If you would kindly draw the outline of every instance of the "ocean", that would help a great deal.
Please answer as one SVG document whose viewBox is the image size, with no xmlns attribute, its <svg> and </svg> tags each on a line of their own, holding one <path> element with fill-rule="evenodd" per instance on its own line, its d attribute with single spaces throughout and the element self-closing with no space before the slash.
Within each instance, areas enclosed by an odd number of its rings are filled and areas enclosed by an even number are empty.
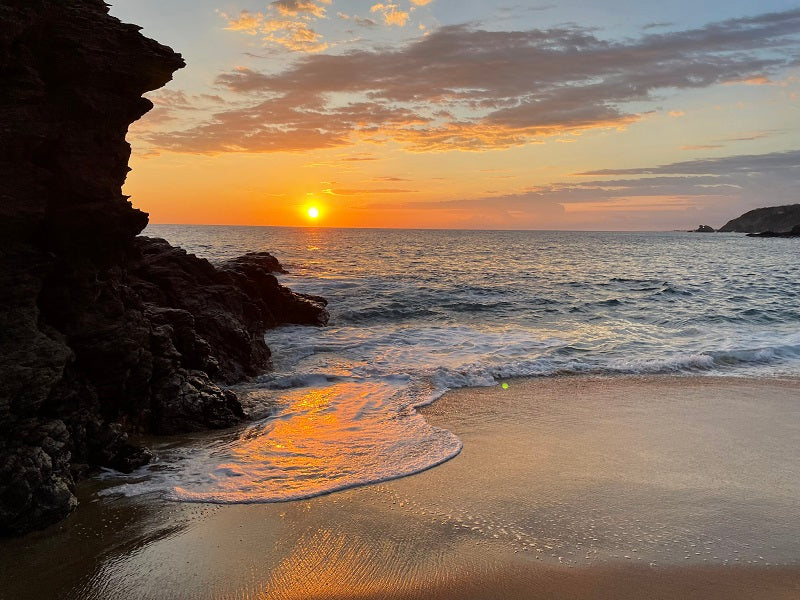
<svg viewBox="0 0 800 600">
<path fill-rule="evenodd" d="M 273 502 L 300 499 L 419 472 L 456 456 L 463 446 L 455 434 L 430 425 L 415 409 L 436 400 L 447 390 L 471 386 L 495 386 L 499 395 L 518 378 L 584 374 L 607 376 L 655 374 L 775 377 L 800 375 L 800 263 L 796 239 L 751 239 L 739 234 L 403 230 L 151 225 L 144 234 L 162 238 L 215 262 L 253 251 L 271 251 L 290 272 L 280 280 L 296 291 L 324 296 L 329 300 L 330 326 L 323 328 L 288 326 L 267 333 L 274 360 L 273 369 L 236 388 L 257 419 L 242 428 L 156 443 L 157 461 L 130 476 L 108 473 L 106 494 L 159 494 L 172 500 L 229 503 Z"/>
</svg>

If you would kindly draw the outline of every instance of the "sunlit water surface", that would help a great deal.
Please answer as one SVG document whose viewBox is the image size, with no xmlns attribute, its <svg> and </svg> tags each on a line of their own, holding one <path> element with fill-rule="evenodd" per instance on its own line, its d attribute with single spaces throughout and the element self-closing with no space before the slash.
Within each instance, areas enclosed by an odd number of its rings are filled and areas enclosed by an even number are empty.
<svg viewBox="0 0 800 600">
<path fill-rule="evenodd" d="M 427 231 L 180 226 L 150 226 L 145 234 L 164 238 L 214 262 L 252 251 L 271 251 L 291 272 L 280 279 L 297 291 L 321 295 L 330 301 L 331 324 L 324 328 L 289 326 L 270 331 L 266 339 L 274 354 L 273 370 L 237 388 L 254 414 L 264 416 L 244 429 L 160 444 L 158 461 L 129 477 L 108 476 L 115 484 L 105 493 L 133 495 L 156 492 L 177 500 L 235 503 L 293 500 L 418 472 L 456 456 L 462 442 L 451 432 L 430 426 L 414 407 L 433 401 L 450 388 L 494 385 L 511 377 L 568 374 L 622 374 L 655 373 L 774 376 L 800 374 L 800 264 L 796 239 L 754 239 L 732 234 Z"/>
</svg>

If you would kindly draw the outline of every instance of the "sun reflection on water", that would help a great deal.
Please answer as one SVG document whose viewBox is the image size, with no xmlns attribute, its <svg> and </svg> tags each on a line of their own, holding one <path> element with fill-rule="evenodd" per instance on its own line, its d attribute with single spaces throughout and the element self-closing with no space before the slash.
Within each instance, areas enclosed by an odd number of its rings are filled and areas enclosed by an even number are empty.
<svg viewBox="0 0 800 600">
<path fill-rule="evenodd" d="M 279 415 L 249 427 L 237 439 L 216 450 L 201 461 L 190 461 L 195 473 L 188 478 L 192 485 L 175 486 L 172 496 L 177 500 L 229 503 L 271 502 L 305 498 L 337 490 L 414 473 L 436 465 L 456 455 L 461 449 L 461 442 L 451 432 L 430 426 L 410 405 L 407 398 L 389 383 L 340 382 L 323 388 L 307 388 L 288 391 L 280 399 L 287 404 Z"/>
</svg>

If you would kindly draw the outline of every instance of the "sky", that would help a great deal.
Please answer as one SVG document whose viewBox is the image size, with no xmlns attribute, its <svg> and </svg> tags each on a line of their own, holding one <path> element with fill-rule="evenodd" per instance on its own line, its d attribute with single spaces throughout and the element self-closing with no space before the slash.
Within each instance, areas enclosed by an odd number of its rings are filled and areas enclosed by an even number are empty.
<svg viewBox="0 0 800 600">
<path fill-rule="evenodd" d="M 751 208 L 800 202 L 800 4 L 776 0 L 638 1 L 626 0 L 537 2 L 450 0 L 111 0 L 113 16 L 143 26 L 143 33 L 181 52 L 187 64 L 168 86 L 147 95 L 156 107 L 129 130 L 133 154 L 125 193 L 157 223 L 354 227 L 595 230 L 668 230 L 720 225 Z M 319 210 L 317 219 L 308 216 L 310 206 Z"/>
</svg>

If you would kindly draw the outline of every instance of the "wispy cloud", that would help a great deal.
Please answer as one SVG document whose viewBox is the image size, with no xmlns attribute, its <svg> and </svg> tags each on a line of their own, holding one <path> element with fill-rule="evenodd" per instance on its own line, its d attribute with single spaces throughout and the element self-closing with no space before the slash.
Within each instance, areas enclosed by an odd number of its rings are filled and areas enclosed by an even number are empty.
<svg viewBox="0 0 800 600">
<path fill-rule="evenodd" d="M 157 127 L 166 123 L 178 120 L 183 115 L 195 112 L 212 110 L 226 103 L 221 96 L 213 94 L 189 94 L 181 90 L 161 89 L 147 94 L 147 98 L 153 103 L 154 108 L 149 111 L 146 119 L 137 121 L 132 125 L 131 129 L 139 132 Z"/>
<path fill-rule="evenodd" d="M 749 175 L 776 176 L 790 174 L 797 175 L 800 170 L 800 149 L 791 151 L 751 155 L 739 155 L 717 158 L 709 158 L 686 161 L 651 167 L 645 167 L 626 169 L 607 169 L 583 172 L 578 174 L 585 176 L 610 175 L 711 175 L 724 176 Z"/>
<path fill-rule="evenodd" d="M 703 150 L 718 149 L 724 146 L 717 144 L 700 144 L 698 145 L 685 145 L 681 147 L 681 150 L 693 151 L 698 150 Z"/>
<path fill-rule="evenodd" d="M 718 226 L 739 213 L 755 207 L 796 202 L 796 183 L 800 175 L 800 150 L 786 152 L 701 159 L 651 167 L 589 171 L 578 175 L 596 178 L 538 186 L 518 193 L 437 202 L 433 201 L 376 202 L 365 205 L 365 209 L 428 211 L 450 211 L 455 215 L 464 214 L 501 227 L 579 227 L 583 219 L 596 225 L 604 219 L 615 227 L 652 227 L 665 219 L 676 224 L 714 223 Z M 668 213 L 676 213 L 671 217 L 664 217 Z"/>
<path fill-rule="evenodd" d="M 351 20 L 358 25 L 364 27 L 373 27 L 377 26 L 377 22 L 372 19 L 368 18 L 361 17 L 357 15 L 349 15 L 344 13 L 338 12 L 337 15 L 340 18 L 344 20 Z"/>
<path fill-rule="evenodd" d="M 653 100 L 660 90 L 698 88 L 770 75 L 796 63 L 800 16 L 799 9 L 719 22 L 697 29 L 645 35 L 639 39 L 616 42 L 599 39 L 594 32 L 575 26 L 525 31 L 487 31 L 464 26 L 447 26 L 398 49 L 361 50 L 339 55 L 317 54 L 302 56 L 282 72 L 264 73 L 242 68 L 218 76 L 217 83 L 233 92 L 254 96 L 249 105 L 217 113 L 208 121 L 188 130 L 152 135 L 152 141 L 163 149 L 198 153 L 299 151 L 347 145 L 362 139 L 374 143 L 399 142 L 412 151 L 486 150 L 536 142 L 547 136 L 600 128 L 623 128 L 648 113 L 641 103 Z M 236 21 L 243 30 L 291 38 L 278 43 L 305 44 L 306 50 L 323 43 L 312 33 L 304 40 L 302 30 L 272 30 L 265 20 L 248 13 Z"/>
<path fill-rule="evenodd" d="M 417 193 L 417 190 L 397 188 L 372 188 L 356 189 L 334 188 L 324 189 L 322 193 L 335 196 L 366 196 L 380 194 L 394 194 Z"/>
</svg>

